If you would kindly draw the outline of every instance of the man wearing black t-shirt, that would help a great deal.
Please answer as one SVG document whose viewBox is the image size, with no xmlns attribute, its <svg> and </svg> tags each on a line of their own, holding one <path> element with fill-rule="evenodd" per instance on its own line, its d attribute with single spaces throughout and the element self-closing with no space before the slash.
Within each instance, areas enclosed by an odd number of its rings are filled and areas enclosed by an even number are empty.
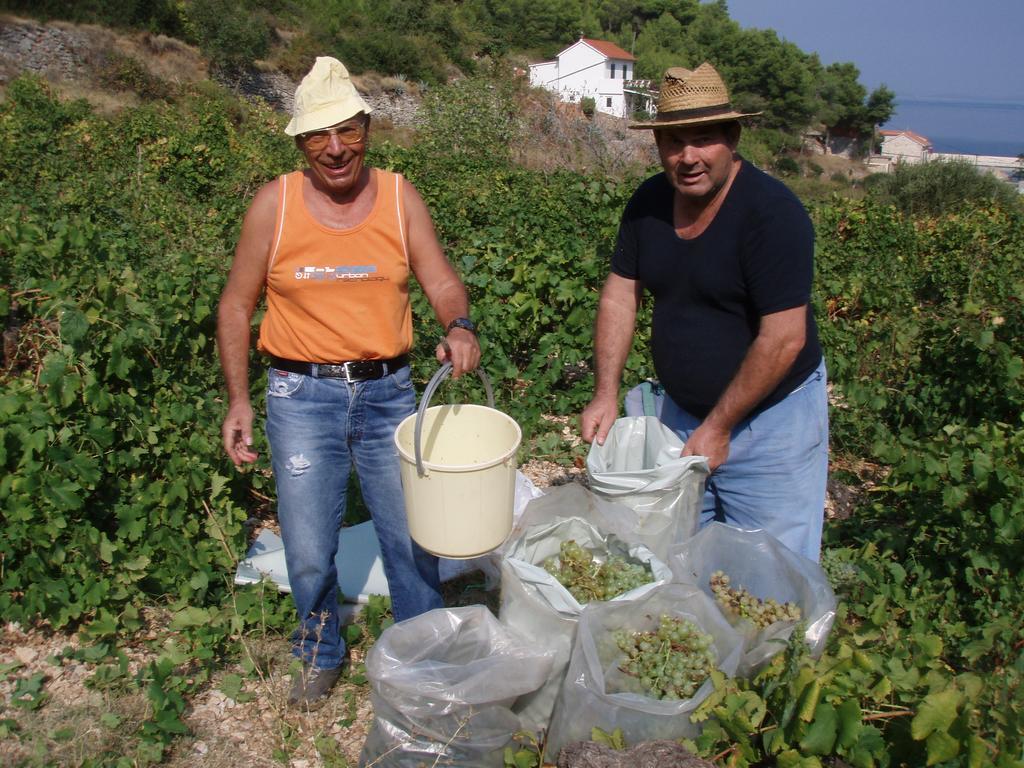
<svg viewBox="0 0 1024 768">
<path fill-rule="evenodd" d="M 665 72 L 655 121 L 629 126 L 653 130 L 664 172 L 643 182 L 624 209 L 610 275 L 601 295 L 595 333 L 597 376 L 594 397 L 580 418 L 584 440 L 602 443 L 618 414 L 618 392 L 624 364 L 632 344 L 637 310 L 645 290 L 653 296 L 652 354 L 657 374 L 667 394 L 660 418 L 685 441 L 684 455 L 706 455 L 712 472 L 707 485 L 701 522 L 718 519 L 743 528 L 764 528 L 792 549 L 816 561 L 819 557 L 827 470 L 828 434 L 824 363 L 809 302 L 813 267 L 813 227 L 801 203 L 784 185 L 749 164 L 736 153 L 742 115 L 731 108 L 725 85 L 707 62 L 693 72 L 676 67 Z"/>
</svg>

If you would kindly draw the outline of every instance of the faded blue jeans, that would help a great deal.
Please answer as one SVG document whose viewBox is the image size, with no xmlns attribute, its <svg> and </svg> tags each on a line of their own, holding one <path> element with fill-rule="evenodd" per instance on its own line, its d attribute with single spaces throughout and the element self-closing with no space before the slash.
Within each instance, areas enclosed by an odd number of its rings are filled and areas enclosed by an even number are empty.
<svg viewBox="0 0 1024 768">
<path fill-rule="evenodd" d="M 442 606 L 437 559 L 415 544 L 409 537 L 400 476 L 399 459 L 393 436 L 398 424 L 416 409 L 416 400 L 408 366 L 380 379 L 353 383 L 340 379 L 315 377 L 272 369 L 268 371 L 267 428 L 278 498 L 278 512 L 290 584 L 300 623 L 293 637 L 293 653 L 319 669 L 340 666 L 346 651 L 338 617 L 338 576 L 335 563 L 339 531 L 346 509 L 346 494 L 351 467 L 355 465 L 362 495 L 370 511 L 379 541 L 395 619 L 399 621 Z"/>
<path fill-rule="evenodd" d="M 819 561 L 828 465 L 828 420 L 825 364 L 823 360 L 816 370 L 782 401 L 736 426 L 732 433 L 728 458 L 707 480 L 700 525 L 716 520 L 745 529 L 764 529 L 791 549 L 815 561 Z M 666 396 L 660 418 L 685 442 L 702 421 L 678 406 L 670 397 Z"/>
</svg>

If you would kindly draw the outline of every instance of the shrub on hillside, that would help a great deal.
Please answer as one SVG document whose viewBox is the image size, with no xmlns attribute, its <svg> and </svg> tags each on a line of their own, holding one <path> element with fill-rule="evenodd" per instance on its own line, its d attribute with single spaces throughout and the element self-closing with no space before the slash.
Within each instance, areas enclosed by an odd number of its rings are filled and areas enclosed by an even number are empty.
<svg viewBox="0 0 1024 768">
<path fill-rule="evenodd" d="M 143 99 L 170 99 L 174 94 L 174 86 L 151 73 L 142 63 L 133 57 L 114 51 L 104 53 L 103 59 L 97 68 L 100 81 L 107 86 L 118 90 L 134 92 Z"/>
<path fill-rule="evenodd" d="M 401 74 L 413 80 L 420 80 L 430 83 L 443 83 L 445 79 L 445 58 L 442 50 L 431 40 L 424 36 L 406 35 L 393 30 L 380 28 L 371 30 L 363 29 L 356 34 L 348 34 L 335 41 L 334 50 L 329 53 L 338 57 L 354 74 L 370 71 L 392 74 Z"/>
<path fill-rule="evenodd" d="M 772 166 L 776 157 L 787 151 L 795 151 L 800 147 L 799 139 L 777 130 L 745 127 L 741 134 L 739 149 L 741 155 L 760 168 L 768 168 Z"/>
<path fill-rule="evenodd" d="M 774 163 L 774 169 L 780 176 L 791 176 L 799 174 L 800 170 L 800 166 L 796 160 L 788 156 L 781 156 Z"/>
<path fill-rule="evenodd" d="M 214 67 L 230 69 L 248 66 L 267 55 L 272 37 L 272 30 L 266 18 L 241 4 L 224 0 L 196 0 L 188 7 L 186 24 L 190 37 L 196 41 L 202 52 Z"/>
<path fill-rule="evenodd" d="M 420 146 L 431 155 L 435 164 L 444 158 L 481 160 L 489 165 L 495 161 L 506 161 L 511 157 L 510 145 L 521 132 L 519 111 L 514 98 L 515 83 L 508 80 L 493 80 L 474 77 L 429 90 L 424 98 L 422 106 L 423 123 L 420 139 Z"/>
<path fill-rule="evenodd" d="M 924 164 L 914 165 L 900 164 L 892 174 L 878 174 L 869 186 L 881 200 L 892 204 L 907 215 L 939 215 L 961 211 L 966 204 L 984 205 L 994 203 L 1009 209 L 1021 208 L 1021 200 L 1012 187 L 992 175 L 980 172 L 968 162 L 959 160 L 946 161 L 936 160 Z"/>
</svg>

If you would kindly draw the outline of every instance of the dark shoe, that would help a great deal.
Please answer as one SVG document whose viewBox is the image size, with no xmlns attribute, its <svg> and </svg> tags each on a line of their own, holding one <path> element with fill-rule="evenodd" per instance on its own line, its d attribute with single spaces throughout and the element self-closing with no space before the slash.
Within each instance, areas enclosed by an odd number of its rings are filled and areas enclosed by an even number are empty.
<svg viewBox="0 0 1024 768">
<path fill-rule="evenodd" d="M 317 709 L 325 704 L 332 688 L 340 677 L 345 664 L 332 669 L 320 669 L 303 662 L 301 670 L 293 674 L 292 684 L 287 702 L 289 706 L 311 711 Z"/>
</svg>

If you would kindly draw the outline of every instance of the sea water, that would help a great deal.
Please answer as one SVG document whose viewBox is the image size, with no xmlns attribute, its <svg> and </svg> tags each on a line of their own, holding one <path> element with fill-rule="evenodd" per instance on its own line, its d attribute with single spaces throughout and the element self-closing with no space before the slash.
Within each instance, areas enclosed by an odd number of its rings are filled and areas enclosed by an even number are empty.
<svg viewBox="0 0 1024 768">
<path fill-rule="evenodd" d="M 910 130 L 928 139 L 936 152 L 1015 157 L 1024 152 L 1024 102 L 1002 101 L 976 101 L 952 99 L 915 99 L 898 97 L 895 114 L 882 128 L 889 130 Z"/>
</svg>

